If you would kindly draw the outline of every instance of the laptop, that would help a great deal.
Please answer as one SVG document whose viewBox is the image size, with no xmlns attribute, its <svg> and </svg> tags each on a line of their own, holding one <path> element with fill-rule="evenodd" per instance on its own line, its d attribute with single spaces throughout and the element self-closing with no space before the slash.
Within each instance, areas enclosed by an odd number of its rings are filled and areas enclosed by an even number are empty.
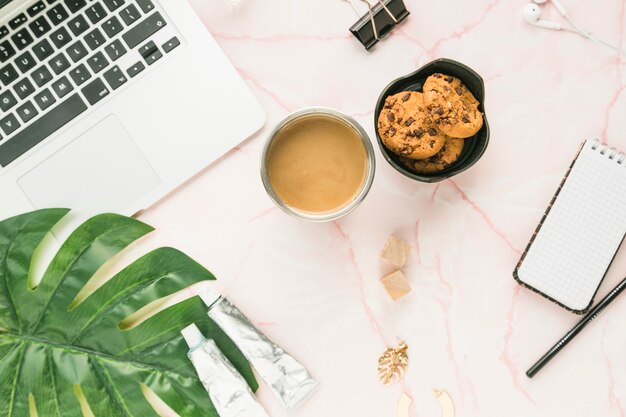
<svg viewBox="0 0 626 417">
<path fill-rule="evenodd" d="M 87 215 L 99 212 L 113 212 L 132 215 L 148 207 L 262 127 L 265 117 L 263 110 L 186 1 L 176 0 L 0 0 L 0 219 L 35 209 L 65 206 Z"/>
</svg>

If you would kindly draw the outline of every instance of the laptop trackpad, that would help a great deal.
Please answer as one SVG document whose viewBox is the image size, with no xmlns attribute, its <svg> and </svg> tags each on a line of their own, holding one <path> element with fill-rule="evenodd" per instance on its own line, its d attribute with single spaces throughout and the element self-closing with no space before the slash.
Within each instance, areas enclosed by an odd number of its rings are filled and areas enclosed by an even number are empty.
<svg viewBox="0 0 626 417">
<path fill-rule="evenodd" d="M 131 138 L 117 117 L 110 115 L 20 178 L 18 183 L 35 208 L 64 207 L 92 212 L 121 212 L 153 190 L 160 184 L 160 179 Z"/>
</svg>

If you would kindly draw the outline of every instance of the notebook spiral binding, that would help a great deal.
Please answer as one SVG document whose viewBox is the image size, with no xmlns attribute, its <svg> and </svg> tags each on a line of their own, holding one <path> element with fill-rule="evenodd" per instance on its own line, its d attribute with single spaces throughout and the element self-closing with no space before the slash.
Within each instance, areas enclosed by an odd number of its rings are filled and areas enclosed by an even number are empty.
<svg viewBox="0 0 626 417">
<path fill-rule="evenodd" d="M 593 151 L 599 149 L 600 155 L 607 155 L 610 160 L 615 160 L 619 164 L 626 166 L 626 155 L 623 153 L 618 151 L 614 148 L 602 143 L 598 139 L 594 139 L 594 142 L 592 146 Z"/>
</svg>

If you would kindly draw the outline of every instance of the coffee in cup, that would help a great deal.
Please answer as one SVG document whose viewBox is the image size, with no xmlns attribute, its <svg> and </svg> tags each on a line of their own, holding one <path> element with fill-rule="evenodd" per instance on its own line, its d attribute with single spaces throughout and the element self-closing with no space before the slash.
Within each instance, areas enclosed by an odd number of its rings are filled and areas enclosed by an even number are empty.
<svg viewBox="0 0 626 417">
<path fill-rule="evenodd" d="M 341 217 L 356 208 L 368 192 L 373 180 L 375 166 L 372 146 L 365 132 L 354 120 L 334 110 L 317 108 L 304 110 L 290 115 L 277 126 L 270 136 L 263 153 L 262 166 L 262 175 L 264 184 L 270 196 L 279 207 L 291 214 L 304 219 L 316 221 L 328 221 Z"/>
</svg>

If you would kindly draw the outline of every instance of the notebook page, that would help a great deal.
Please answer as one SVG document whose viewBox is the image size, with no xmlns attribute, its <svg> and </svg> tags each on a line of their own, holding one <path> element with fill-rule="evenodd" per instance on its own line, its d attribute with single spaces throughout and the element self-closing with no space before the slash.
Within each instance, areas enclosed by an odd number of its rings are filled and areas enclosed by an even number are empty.
<svg viewBox="0 0 626 417">
<path fill-rule="evenodd" d="M 626 162 L 618 163 L 622 156 L 617 154 L 610 160 L 611 150 L 601 153 L 605 146 L 589 140 L 584 145 L 561 191 L 529 249 L 517 273 L 521 281 L 573 310 L 582 310 L 588 307 L 626 233 Z"/>
</svg>

